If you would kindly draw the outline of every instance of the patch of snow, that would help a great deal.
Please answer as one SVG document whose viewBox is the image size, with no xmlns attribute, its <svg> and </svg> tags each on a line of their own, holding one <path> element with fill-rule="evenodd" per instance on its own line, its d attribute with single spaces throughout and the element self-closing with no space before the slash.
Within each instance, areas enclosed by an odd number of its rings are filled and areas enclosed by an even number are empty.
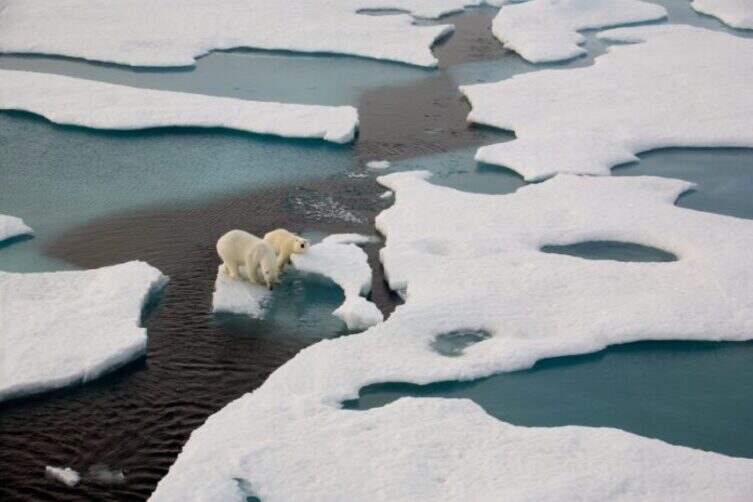
<svg viewBox="0 0 753 502">
<path fill-rule="evenodd" d="M 482 4 L 482 0 L 325 0 L 219 0 L 207 3 L 203 0 L 120 0 L 116 2 L 81 0 L 5 0 L 0 15 L 0 52 L 51 54 L 136 66 L 177 66 L 194 65 L 196 58 L 215 50 L 250 48 L 317 53 L 339 53 L 401 62 L 423 66 L 436 66 L 437 62 L 430 49 L 437 39 L 452 31 L 453 25 L 417 26 L 410 14 L 402 14 L 376 17 L 357 13 L 364 9 L 399 9 L 420 17 L 433 18 L 461 10 L 466 6 Z"/>
<path fill-rule="evenodd" d="M 381 241 L 378 237 L 371 235 L 366 235 L 354 233 L 343 233 L 341 234 L 333 234 L 326 237 L 321 241 L 322 243 L 341 244 L 356 244 L 360 245 Z"/>
<path fill-rule="evenodd" d="M 729 26 L 740 29 L 753 29 L 753 2 L 750 0 L 693 0 L 691 4 L 692 8 L 700 13 L 716 17 Z"/>
<path fill-rule="evenodd" d="M 146 329 L 139 326 L 142 310 L 151 293 L 165 284 L 167 279 L 160 271 L 143 262 L 135 261 L 93 270 L 44 273 L 14 273 L 0 272 L 0 311 L 2 315 L 2 336 L 0 340 L 0 401 L 89 381 L 144 354 L 147 340 Z"/>
<path fill-rule="evenodd" d="M 585 54 L 586 50 L 582 46 L 585 42 L 585 37 L 578 31 L 634 23 L 652 21 L 666 18 L 667 12 L 664 7 L 651 3 L 635 0 L 531 0 L 526 2 L 507 6 L 501 9 L 492 24 L 492 32 L 507 48 L 516 52 L 528 61 L 535 63 L 552 62 L 566 60 Z"/>
<path fill-rule="evenodd" d="M 262 285 L 252 283 L 245 279 L 232 279 L 221 271 L 222 265 L 218 269 L 213 297 L 213 312 L 219 312 L 243 314 L 260 319 L 264 317 L 272 292 Z M 239 272 L 243 278 L 249 277 L 245 266 L 239 268 Z"/>
<path fill-rule="evenodd" d="M 0 214 L 0 242 L 17 236 L 26 235 L 30 235 L 34 232 L 30 227 L 26 225 L 22 219 L 8 215 Z"/>
<path fill-rule="evenodd" d="M 379 196 L 382 199 L 386 199 L 390 198 L 394 195 L 392 191 L 388 190 L 384 192 Z"/>
<path fill-rule="evenodd" d="M 338 143 L 346 143 L 353 139 L 358 122 L 357 110 L 349 106 L 323 106 L 254 101 L 170 91 L 151 90 L 50 74 L 22 71 L 0 70 L 0 109 L 28 111 L 42 116 L 55 123 L 103 129 L 129 130 L 171 126 L 220 127 L 256 133 L 299 138 L 319 138 Z"/>
<path fill-rule="evenodd" d="M 631 44 L 613 46 L 590 67 L 541 71 L 521 75 L 496 83 L 462 86 L 461 91 L 472 105 L 469 121 L 515 131 L 517 140 L 481 147 L 476 154 L 476 160 L 511 168 L 528 180 L 539 180 L 557 173 L 608 174 L 612 166 L 637 160 L 636 153 L 666 147 L 753 147 L 753 94 L 750 90 L 753 79 L 753 40 L 685 25 L 659 25 L 608 30 L 599 34 L 602 39 Z"/>
<path fill-rule="evenodd" d="M 60 482 L 70 487 L 76 486 L 80 480 L 80 475 L 76 471 L 69 467 L 62 468 L 50 466 L 49 465 L 45 467 L 45 475 L 49 478 Z"/>
<path fill-rule="evenodd" d="M 389 161 L 385 160 L 373 160 L 366 163 L 366 167 L 370 169 L 379 170 L 387 169 L 390 168 L 391 164 Z"/>
<path fill-rule="evenodd" d="M 428 172 L 404 172 L 382 177 L 378 180 L 396 193 L 395 204 L 378 216 L 376 224 L 387 239 L 381 256 L 392 288 L 407 287 L 407 300 L 385 321 L 360 334 L 312 344 L 274 372 L 260 388 L 226 406 L 195 431 L 151 498 L 156 501 L 182 500 L 188 495 L 201 500 L 243 500 L 235 479 L 246 479 L 263 501 L 308 499 L 371 500 L 600 500 L 743 499 L 753 491 L 753 461 L 685 448 L 607 428 L 569 427 L 541 428 L 518 427 L 493 419 L 471 402 L 452 399 L 406 399 L 369 411 L 340 410 L 342 400 L 356 398 L 361 387 L 380 382 L 430 383 L 440 381 L 469 380 L 529 367 L 542 358 L 593 352 L 612 344 L 651 339 L 742 340 L 753 338 L 753 269 L 748 251 L 753 245 L 753 221 L 674 207 L 677 196 L 693 185 L 683 181 L 650 177 L 588 177 L 561 175 L 506 195 L 474 194 L 428 183 Z M 544 245 L 563 245 L 592 240 L 631 242 L 672 251 L 678 262 L 631 263 L 588 259 L 540 252 Z M 431 348 L 438 336 L 460 330 L 490 334 L 451 358 Z"/>
<path fill-rule="evenodd" d="M 376 305 L 362 297 L 371 291 L 372 273 L 366 253 L 352 242 L 367 243 L 368 237 L 355 234 L 337 234 L 328 237 L 323 241 L 310 247 L 306 253 L 290 255 L 295 268 L 303 272 L 319 274 L 329 278 L 341 287 L 345 296 L 345 302 L 332 313 L 342 319 L 350 330 L 365 329 L 383 321 L 383 315 Z"/>
</svg>

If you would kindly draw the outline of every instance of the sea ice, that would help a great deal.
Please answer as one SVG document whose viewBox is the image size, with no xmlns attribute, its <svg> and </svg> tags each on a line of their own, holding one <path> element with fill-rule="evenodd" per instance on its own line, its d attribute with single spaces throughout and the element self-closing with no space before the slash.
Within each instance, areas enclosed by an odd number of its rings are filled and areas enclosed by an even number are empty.
<svg viewBox="0 0 753 502">
<path fill-rule="evenodd" d="M 692 8 L 700 13 L 716 17 L 726 24 L 732 27 L 742 29 L 753 29 L 753 3 L 749 0 L 693 0 L 691 4 Z"/>
<path fill-rule="evenodd" d="M 678 180 L 649 177 L 590 177 L 562 175 L 507 195 L 475 194 L 428 183 L 428 172 L 400 172 L 378 179 L 396 194 L 395 204 L 377 217 L 376 226 L 387 238 L 381 256 L 392 289 L 407 288 L 406 304 L 398 306 L 390 318 L 359 335 L 328 340 L 306 348 L 272 374 L 262 387 L 226 406 L 195 431 L 165 478 L 159 483 L 152 500 L 244 500 L 236 480 L 243 479 L 262 500 L 457 500 L 600 500 L 743 499 L 753 490 L 753 461 L 671 445 L 608 428 L 568 427 L 542 428 L 519 427 L 495 420 L 469 401 L 449 399 L 405 399 L 368 411 L 339 410 L 341 401 L 357 397 L 361 386 L 383 382 L 426 384 L 439 381 L 468 380 L 529 367 L 539 359 L 597 351 L 609 345 L 647 339 L 745 340 L 753 337 L 753 269 L 748 251 L 753 245 L 752 221 L 675 207 L 673 203 L 691 184 Z M 679 259 L 673 262 L 624 263 L 540 252 L 541 247 L 597 240 L 630 242 L 672 251 Z M 463 330 L 488 334 L 451 357 L 432 348 L 438 336 Z"/>
<path fill-rule="evenodd" d="M 60 482 L 70 487 L 76 486 L 80 480 L 80 476 L 78 472 L 69 467 L 62 468 L 50 466 L 49 465 L 45 467 L 45 475 L 49 478 Z"/>
<path fill-rule="evenodd" d="M 2 319 L 0 343 L 0 401 L 89 381 L 144 354 L 147 340 L 146 329 L 139 326 L 143 308 L 151 293 L 164 285 L 167 279 L 160 271 L 143 262 L 135 261 L 93 270 L 41 273 L 14 273 L 0 272 L 0 315 Z"/>
<path fill-rule="evenodd" d="M 511 168 L 528 180 L 543 179 L 556 173 L 607 174 L 612 166 L 637 160 L 636 153 L 664 147 L 753 147 L 753 94 L 750 90 L 753 79 L 753 40 L 685 25 L 658 25 L 608 30 L 599 34 L 600 38 L 626 44 L 613 46 L 590 67 L 540 71 L 521 75 L 496 83 L 462 86 L 461 90 L 471 102 L 470 121 L 515 131 L 517 140 L 481 147 L 476 154 L 476 160 Z"/>
<path fill-rule="evenodd" d="M 349 106 L 322 106 L 253 101 L 178 92 L 145 89 L 50 74 L 22 71 L 0 70 L 0 109 L 28 111 L 43 116 L 54 123 L 105 129 L 127 130 L 171 126 L 221 127 L 256 133 L 301 138 L 319 138 L 338 143 L 346 143 L 353 139 L 358 122 L 357 110 Z"/>
<path fill-rule="evenodd" d="M 366 167 L 370 169 L 379 170 L 388 169 L 391 165 L 392 164 L 388 161 L 384 160 L 373 160 L 366 163 Z"/>
<path fill-rule="evenodd" d="M 33 233 L 32 229 L 24 223 L 22 219 L 8 215 L 0 214 L 0 242 L 21 235 L 29 235 Z"/>
<path fill-rule="evenodd" d="M 667 16 L 666 9 L 658 5 L 637 0 L 531 0 L 526 2 L 503 7 L 493 21 L 492 29 L 495 36 L 508 48 L 515 51 L 528 61 L 535 63 L 561 61 L 585 54 L 586 50 L 581 45 L 585 42 L 585 38 L 579 31 L 662 19 Z"/>
<path fill-rule="evenodd" d="M 393 192 L 389 190 L 388 190 L 384 192 L 378 197 L 381 199 L 388 199 L 392 197 L 393 196 Z"/>
<path fill-rule="evenodd" d="M 372 16 L 357 13 L 365 9 L 400 9 L 419 17 L 434 18 L 459 10 L 468 5 L 480 5 L 482 0 L 287 0 L 219 0 L 212 2 L 201 0 L 121 0 L 115 3 L 99 0 L 65 0 L 53 2 L 46 0 L 5 0 L 0 11 L 0 52 L 51 54 L 136 66 L 182 66 L 194 64 L 197 58 L 213 50 L 248 48 L 323 53 L 337 53 L 389 60 L 424 66 L 435 66 L 437 62 L 429 49 L 437 39 L 453 30 L 451 25 L 421 26 L 414 24 L 410 14 Z"/>
<path fill-rule="evenodd" d="M 321 243 L 342 244 L 359 244 L 357 245 L 379 242 L 379 238 L 372 235 L 366 235 L 354 233 L 344 233 L 340 234 L 332 234 L 322 239 Z"/>
<path fill-rule="evenodd" d="M 222 272 L 220 266 L 218 270 L 213 297 L 213 312 L 219 312 L 243 314 L 256 318 L 263 318 L 272 294 L 265 286 L 249 282 L 248 280 L 237 280 L 232 279 Z M 249 276 L 245 266 L 238 270 L 244 278 Z"/>
<path fill-rule="evenodd" d="M 306 253 L 292 255 L 291 258 L 295 268 L 303 272 L 319 274 L 329 278 L 341 287 L 345 296 L 345 302 L 332 313 L 341 318 L 351 330 L 365 329 L 383 321 L 383 315 L 376 305 L 361 296 L 367 295 L 371 290 L 372 274 L 366 253 L 353 243 L 363 243 L 371 241 L 371 237 L 354 234 L 335 234 L 326 238 L 320 243 L 311 246 Z"/>
</svg>

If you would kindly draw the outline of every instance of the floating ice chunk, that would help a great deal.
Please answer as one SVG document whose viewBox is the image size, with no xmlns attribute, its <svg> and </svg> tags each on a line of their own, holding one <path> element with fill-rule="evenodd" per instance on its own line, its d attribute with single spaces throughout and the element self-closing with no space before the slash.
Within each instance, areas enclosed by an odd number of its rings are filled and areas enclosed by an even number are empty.
<svg viewBox="0 0 753 502">
<path fill-rule="evenodd" d="M 382 199 L 388 199 L 392 197 L 394 195 L 392 191 L 388 190 L 384 192 L 379 196 Z"/>
<path fill-rule="evenodd" d="M 377 217 L 376 225 L 387 238 L 381 257 L 392 288 L 408 287 L 407 300 L 384 322 L 359 335 L 329 340 L 306 348 L 271 375 L 262 387 L 225 407 L 195 432 L 154 494 L 153 500 L 181 500 L 188 494 L 198 499 L 238 499 L 236 477 L 247 480 L 262 500 L 332 499 L 349 500 L 539 500 L 548 498 L 599 501 L 612 498 L 646 500 L 744 498 L 753 490 L 753 462 L 666 444 L 611 429 L 578 427 L 537 428 L 517 427 L 492 419 L 468 401 L 407 399 L 365 412 L 338 409 L 340 402 L 356 397 L 361 386 L 382 382 L 430 383 L 440 381 L 469 380 L 532 366 L 538 359 L 597 351 L 611 344 L 651 339 L 742 340 L 753 338 L 753 268 L 749 251 L 753 246 L 753 221 L 674 207 L 677 195 L 693 186 L 685 181 L 650 177 L 593 177 L 560 175 L 505 196 L 470 193 L 428 183 L 429 172 L 400 172 L 378 179 L 396 193 L 395 204 Z M 591 260 L 539 251 L 545 246 L 599 240 L 630 242 L 672 251 L 678 261 L 634 263 Z M 437 337 L 453 338 L 474 332 L 480 334 L 454 351 L 437 348 Z"/>
<path fill-rule="evenodd" d="M 292 262 L 297 269 L 305 272 L 319 274 L 329 278 L 341 287 L 345 295 L 345 301 L 333 314 L 341 318 L 351 330 L 364 329 L 384 321 L 380 310 L 373 303 L 360 296 L 369 294 L 371 288 L 372 274 L 366 253 L 356 245 L 349 242 L 364 242 L 363 237 L 356 234 L 329 235 L 329 241 L 326 240 L 309 248 L 308 253 L 291 255 Z"/>
<path fill-rule="evenodd" d="M 151 293 L 160 288 L 167 282 L 167 278 L 156 269 L 143 262 L 132 262 L 92 270 L 43 273 L 14 273 L 0 272 L 0 310 L 2 317 L 0 344 L 2 363 L 0 367 L 0 401 L 89 381 L 144 354 L 147 340 L 146 329 L 139 326 L 143 306 Z"/>
<path fill-rule="evenodd" d="M 60 482 L 70 487 L 76 486 L 80 480 L 80 475 L 76 471 L 69 467 L 61 468 L 62 467 L 45 466 L 45 475 L 49 478 Z"/>
<path fill-rule="evenodd" d="M 566 60 L 585 54 L 586 50 L 581 46 L 586 40 L 578 31 L 639 22 L 651 21 L 665 18 L 667 13 L 663 6 L 637 0 L 532 0 L 520 4 L 504 6 L 494 20 L 492 29 L 495 36 L 508 48 L 515 51 L 528 61 L 536 63 Z"/>
<path fill-rule="evenodd" d="M 476 160 L 512 168 L 528 180 L 543 179 L 556 173 L 607 174 L 614 165 L 637 160 L 634 154 L 663 147 L 753 147 L 753 94 L 750 90 L 753 79 L 753 41 L 727 34 L 683 25 L 659 25 L 608 30 L 599 34 L 602 39 L 633 44 L 613 46 L 590 67 L 529 73 L 496 83 L 462 86 L 461 90 L 471 102 L 470 121 L 515 131 L 517 139 L 506 143 L 480 147 Z"/>
<path fill-rule="evenodd" d="M 341 244 L 355 244 L 359 245 L 377 242 L 381 239 L 372 235 L 365 235 L 354 233 L 344 233 L 342 234 L 333 234 L 326 237 L 321 241 L 322 243 Z"/>
<path fill-rule="evenodd" d="M 379 170 L 388 169 L 391 165 L 392 164 L 388 161 L 384 160 L 375 160 L 367 162 L 366 167 L 370 169 Z"/>
<path fill-rule="evenodd" d="M 41 115 L 54 123 L 104 129 L 128 130 L 170 126 L 220 127 L 263 134 L 302 138 L 319 138 L 338 143 L 345 143 L 352 140 L 358 123 L 358 116 L 355 108 L 348 106 L 337 107 L 253 101 L 178 92 L 143 89 L 57 75 L 22 71 L 0 70 L 0 109 L 23 110 Z"/>
<path fill-rule="evenodd" d="M 238 269 L 244 279 L 232 279 L 222 272 L 220 266 L 218 270 L 213 297 L 213 312 L 221 312 L 243 314 L 256 318 L 263 318 L 271 296 L 272 292 L 262 285 L 252 283 L 245 279 L 248 275 L 245 266 Z"/>
<path fill-rule="evenodd" d="M 195 59 L 211 51 L 245 47 L 262 49 L 322 53 L 337 53 L 389 60 L 424 66 L 435 66 L 437 62 L 429 49 L 437 39 L 452 31 L 452 25 L 422 26 L 414 24 L 411 15 L 370 16 L 359 14 L 361 9 L 399 9 L 423 17 L 433 18 L 460 10 L 467 5 L 479 5 L 481 0 L 233 0 L 206 1 L 202 0 L 120 0 L 116 3 L 85 0 L 67 0 L 63 2 L 51 2 L 47 0 L 5 0 L 0 15 L 0 52 L 51 54 L 137 66 L 181 66 L 194 64 Z"/>
<path fill-rule="evenodd" d="M 18 236 L 25 235 L 29 235 L 33 233 L 32 229 L 24 223 L 22 219 L 12 216 L 0 214 L 0 242 Z"/>
<path fill-rule="evenodd" d="M 431 501 L 504 501 L 707 500 L 746 500 L 753 489 L 753 461 L 677 446 L 610 428 L 569 427 L 520 427 L 499 421 L 468 399 L 404 398 L 380 408 L 363 411 L 319 410 L 315 413 L 296 408 L 285 422 L 273 422 L 277 416 L 264 416 L 275 408 L 252 406 L 253 393 L 228 406 L 193 433 L 184 452 L 154 492 L 151 501 L 180 501 L 190 494 L 196 500 L 246 500 L 234 480 L 213 478 L 220 472 L 237 472 L 250 480 L 261 500 L 272 502 L 296 500 Z M 197 447 L 238 452 L 238 440 L 247 446 L 231 467 L 222 464 L 222 456 L 207 465 L 189 464 L 188 452 L 195 455 L 193 462 L 207 459 Z M 268 435 L 260 436 L 258 430 L 265 429 Z"/>
<path fill-rule="evenodd" d="M 700 13 L 716 17 L 726 24 L 732 27 L 742 29 L 753 29 L 753 3 L 749 0 L 693 0 L 691 4 L 692 8 Z"/>
<path fill-rule="evenodd" d="M 101 464 L 94 464 L 87 470 L 87 478 L 99 483 L 111 485 L 112 484 L 121 484 L 125 482 L 125 476 L 122 470 L 118 470 L 110 469 L 107 465 Z"/>
</svg>

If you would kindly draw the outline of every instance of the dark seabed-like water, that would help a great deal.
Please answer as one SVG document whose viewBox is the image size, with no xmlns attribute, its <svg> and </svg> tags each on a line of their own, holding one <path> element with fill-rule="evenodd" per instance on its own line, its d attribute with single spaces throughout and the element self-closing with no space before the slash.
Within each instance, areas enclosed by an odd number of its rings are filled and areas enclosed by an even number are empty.
<svg viewBox="0 0 753 502">
<path fill-rule="evenodd" d="M 213 243 L 226 230 L 238 227 L 257 233 L 281 226 L 314 237 L 336 232 L 374 233 L 373 217 L 391 204 L 364 163 L 373 159 L 390 159 L 394 170 L 427 169 L 434 173 L 433 182 L 469 191 L 503 194 L 523 186 L 522 178 L 509 171 L 473 162 L 476 147 L 513 138 L 512 134 L 467 124 L 468 106 L 456 88 L 459 84 L 498 80 L 545 66 L 530 65 L 498 45 L 488 30 L 495 11 L 484 7 L 440 20 L 457 24 L 457 31 L 435 49 L 441 68 L 427 70 L 348 57 L 297 55 L 258 51 L 217 52 L 201 59 L 195 68 L 175 70 L 132 69 L 50 57 L 0 56 L 0 68 L 36 70 L 145 87 L 254 99 L 359 106 L 361 125 L 356 143 L 344 146 L 194 128 L 115 133 L 57 126 L 27 113 L 0 113 L 0 212 L 22 216 L 36 231 L 36 237 L 0 247 L 0 269 L 26 272 L 97 267 L 133 259 L 146 260 L 172 279 L 145 319 L 149 337 L 147 356 L 91 384 L 0 404 L 0 494 L 1 500 L 144 500 L 175 459 L 192 430 L 227 403 L 260 386 L 268 375 L 302 348 L 321 339 L 349 334 L 332 312 L 342 300 L 341 290 L 328 281 L 289 272 L 266 321 L 209 313 L 217 262 Z M 364 389 L 355 407 L 375 407 L 405 394 L 472 398 L 501 419 L 524 425 L 609 425 L 671 442 L 753 457 L 751 370 L 753 344 L 650 342 L 612 348 L 598 354 L 543 361 L 530 370 L 467 383 L 442 383 L 424 387 L 392 383 Z M 617 175 L 647 174 L 689 179 L 699 187 L 679 200 L 683 207 L 753 219 L 751 176 L 753 153 L 750 149 L 663 150 L 642 155 L 642 163 L 618 168 Z M 44 465 L 69 466 L 83 473 L 96 463 L 125 472 L 124 484 L 105 484 L 87 476 L 73 489 L 44 478 Z M 386 288 L 377 255 L 381 242 L 365 246 L 374 274 L 372 300 L 388 315 L 400 300 Z M 614 259 L 659 259 L 645 250 L 589 247 L 567 251 Z M 685 1 L 668 0 L 671 20 L 721 27 L 715 20 L 694 15 Z M 590 55 L 555 67 L 585 66 L 606 49 L 589 35 Z"/>
</svg>

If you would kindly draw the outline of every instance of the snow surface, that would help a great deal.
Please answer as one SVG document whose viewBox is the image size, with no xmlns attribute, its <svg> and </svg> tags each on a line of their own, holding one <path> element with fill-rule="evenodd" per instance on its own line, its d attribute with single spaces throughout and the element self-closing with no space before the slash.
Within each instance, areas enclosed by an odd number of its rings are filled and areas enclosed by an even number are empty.
<svg viewBox="0 0 753 502">
<path fill-rule="evenodd" d="M 399 9 L 421 17 L 432 18 L 462 10 L 464 6 L 482 4 L 481 0 L 273 0 L 217 0 L 209 3 L 204 0 L 120 0 L 114 3 L 107 0 L 4 0 L 0 12 L 0 52 L 53 54 L 135 66 L 182 66 L 194 64 L 197 58 L 211 51 L 245 47 L 262 49 L 347 54 L 434 67 L 437 62 L 429 49 L 437 39 L 452 31 L 452 25 L 417 26 L 409 14 L 378 16 L 359 14 L 362 9 Z"/>
<path fill-rule="evenodd" d="M 24 223 L 22 219 L 8 215 L 0 214 L 0 242 L 21 235 L 29 235 L 33 233 L 32 229 Z"/>
<path fill-rule="evenodd" d="M 693 0 L 691 4 L 692 8 L 700 13 L 716 17 L 726 24 L 732 27 L 742 29 L 753 29 L 753 1 L 749 0 Z"/>
<path fill-rule="evenodd" d="M 505 47 L 514 51 L 530 62 L 537 63 L 560 61 L 569 59 L 585 54 L 586 50 L 581 46 L 585 41 L 585 37 L 578 31 L 641 22 L 652 21 L 666 18 L 667 13 L 663 6 L 637 0 L 531 0 L 527 2 L 504 6 L 493 21 L 492 31 Z"/>
<path fill-rule="evenodd" d="M 46 466 L 45 469 L 45 473 L 47 477 L 60 482 L 70 487 L 76 486 L 80 480 L 80 476 L 78 472 L 69 467 L 61 468 L 60 467 Z"/>
<path fill-rule="evenodd" d="M 481 147 L 476 154 L 476 160 L 511 168 L 528 180 L 543 179 L 556 173 L 605 174 L 615 165 L 638 160 L 634 154 L 663 147 L 753 147 L 753 41 L 727 34 L 683 25 L 659 25 L 609 30 L 598 34 L 603 39 L 631 44 L 613 46 L 590 67 L 541 71 L 516 76 L 501 82 L 460 87 L 473 106 L 468 120 L 515 131 L 517 140 Z"/>
<path fill-rule="evenodd" d="M 0 272 L 0 311 L 2 315 L 2 336 L 0 340 L 0 401 L 89 381 L 130 361 L 145 353 L 147 340 L 146 329 L 139 326 L 143 308 L 151 293 L 160 288 L 167 282 L 167 278 L 156 269 L 143 262 L 133 261 L 127 263 L 91 270 L 42 273 L 14 273 Z"/>
<path fill-rule="evenodd" d="M 50 74 L 22 71 L 0 70 L 0 109 L 28 111 L 43 116 L 54 123 L 105 129 L 127 130 L 171 126 L 221 127 L 256 133 L 301 138 L 319 138 L 338 143 L 346 143 L 353 139 L 358 122 L 357 110 L 349 106 L 316 106 L 254 101 L 169 91 L 151 90 Z"/>
<path fill-rule="evenodd" d="M 266 309 L 273 293 L 264 286 L 244 280 L 234 280 L 221 271 L 222 265 L 218 269 L 213 297 L 213 312 L 221 312 L 243 314 L 260 319 L 264 317 Z M 249 277 L 245 266 L 239 268 L 240 274 L 244 277 Z"/>
<path fill-rule="evenodd" d="M 341 234 L 332 234 L 322 239 L 321 243 L 344 244 L 357 244 L 359 245 L 377 242 L 381 239 L 372 235 L 366 235 L 354 233 L 343 233 Z"/>
<path fill-rule="evenodd" d="M 306 253 L 290 255 L 295 268 L 303 272 L 319 274 L 329 278 L 341 287 L 345 296 L 345 302 L 332 313 L 342 319 L 350 330 L 358 330 L 370 327 L 383 321 L 383 315 L 376 305 L 362 297 L 371 291 L 372 273 L 366 253 L 353 243 L 363 243 L 371 241 L 371 237 L 354 234 L 336 234 L 326 238 L 320 243 L 311 246 Z"/>
<path fill-rule="evenodd" d="M 568 427 L 542 428 L 517 427 L 491 418 L 469 401 L 450 399 L 403 399 L 381 408 L 365 411 L 339 410 L 339 402 L 357 397 L 360 387 L 381 382 L 429 383 L 438 381 L 469 380 L 532 366 L 538 359 L 597 351 L 611 344 L 651 339 L 744 340 L 753 337 L 753 271 L 749 250 L 753 244 L 753 221 L 677 208 L 672 202 L 692 185 L 684 181 L 650 177 L 588 177 L 561 175 L 506 195 L 474 194 L 428 183 L 428 172 L 404 172 L 378 178 L 397 195 L 394 205 L 377 216 L 377 227 L 387 238 L 381 257 L 393 289 L 407 287 L 407 300 L 384 322 L 358 335 L 329 340 L 310 346 L 273 373 L 261 387 L 225 407 L 194 432 L 166 477 L 159 483 L 152 500 L 244 500 L 249 485 L 262 500 L 500 500 L 744 500 L 753 490 L 753 461 L 675 446 L 608 428 Z M 569 244 L 592 240 L 631 242 L 669 250 L 679 258 L 674 262 L 632 263 L 597 260 L 540 252 L 541 246 Z M 431 348 L 436 336 L 461 329 L 486 331 L 492 336 L 466 348 L 461 356 L 447 357 Z"/>
<path fill-rule="evenodd" d="M 379 170 L 388 169 L 391 165 L 390 161 L 384 160 L 373 160 L 366 163 L 366 167 L 370 169 Z"/>
</svg>

